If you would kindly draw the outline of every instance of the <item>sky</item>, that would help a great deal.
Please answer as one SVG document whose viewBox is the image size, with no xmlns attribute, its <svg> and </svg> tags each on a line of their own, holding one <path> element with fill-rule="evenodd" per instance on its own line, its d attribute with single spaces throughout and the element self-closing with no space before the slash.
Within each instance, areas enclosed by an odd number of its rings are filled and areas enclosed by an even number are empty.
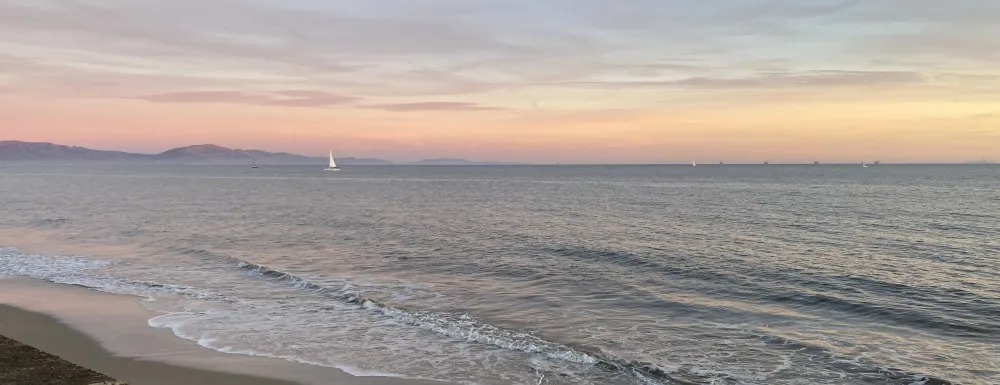
<svg viewBox="0 0 1000 385">
<path fill-rule="evenodd" d="M 374 157 L 396 160 L 442 157 L 546 163 L 801 162 L 961 162 L 1000 157 L 1000 2 L 976 0 L 717 0 L 368 0 L 0 0 L 0 139 L 53 142 L 102 149 L 156 152 L 179 146 L 206 143 L 322 156 L 330 148 L 339 156 Z"/>
</svg>

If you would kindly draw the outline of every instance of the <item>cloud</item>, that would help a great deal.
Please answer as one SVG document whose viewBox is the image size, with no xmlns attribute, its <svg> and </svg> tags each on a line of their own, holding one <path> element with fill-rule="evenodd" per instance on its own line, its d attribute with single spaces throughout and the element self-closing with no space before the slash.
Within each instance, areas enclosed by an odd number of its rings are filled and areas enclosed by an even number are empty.
<svg viewBox="0 0 1000 385">
<path fill-rule="evenodd" d="M 0 71 L 6 72 L 10 72 L 19 71 L 27 67 L 29 67 L 33 64 L 30 60 L 17 56 L 0 53 Z"/>
<path fill-rule="evenodd" d="M 462 102 L 416 102 L 412 103 L 394 103 L 366 105 L 365 108 L 369 108 L 395 112 L 428 111 L 471 111 L 494 110 L 500 110 L 501 108 L 481 105 L 476 103 Z"/>
<path fill-rule="evenodd" d="M 301 107 L 326 107 L 345 104 L 359 100 L 358 98 L 335 95 L 320 91 L 304 90 L 287 90 L 270 93 L 250 93 L 238 91 L 203 91 L 179 92 L 139 96 L 133 98 L 159 103 L 219 103 Z"/>
<path fill-rule="evenodd" d="M 612 31 L 633 31 L 652 30 L 662 32 L 675 32 L 677 36 L 705 38 L 718 33 L 749 35 L 785 35 L 796 32 L 784 22 L 791 20 L 815 19 L 846 11 L 864 2 L 859 0 L 829 1 L 819 4 L 806 4 L 774 0 L 752 1 L 678 2 L 667 5 L 640 0 L 622 0 L 611 3 L 600 0 L 566 0 L 557 3 L 565 7 L 571 7 L 578 16 L 578 22 L 596 28 Z"/>
<path fill-rule="evenodd" d="M 449 2 L 416 2 L 388 0 L 380 6 L 334 4 L 280 3 L 228 0 L 211 1 L 177 0 L 166 2 L 132 1 L 89 2 L 78 0 L 39 0 L 31 2 L 0 1 L 0 33 L 9 38 L 0 43 L 0 50 L 29 52 L 52 63 L 69 63 L 103 67 L 116 62 L 115 72 L 154 72 L 160 76 L 192 77 L 203 74 L 230 73 L 229 77 L 244 76 L 259 86 L 259 74 L 296 78 L 299 83 L 351 87 L 350 94 L 394 94 L 396 87 L 404 94 L 458 94 L 483 92 L 509 85 L 472 78 L 448 71 L 455 65 L 493 57 L 527 66 L 550 61 L 549 57 L 588 55 L 607 51 L 582 35 L 561 30 L 539 31 L 526 25 L 506 25 L 507 20 L 487 20 L 494 16 L 481 13 L 484 7 L 454 7 L 446 14 L 427 12 Z M 517 9 L 497 3 L 493 7 Z M 152 89 L 151 94 L 172 90 Z"/>
<path fill-rule="evenodd" d="M 967 116 L 965 119 L 978 122 L 995 121 L 1000 121 L 1000 112 L 995 113 L 977 114 Z"/>
<path fill-rule="evenodd" d="M 253 59 L 308 67 L 319 70 L 348 71 L 355 68 L 340 61 L 354 57 L 417 54 L 452 54 L 464 52 L 509 52 L 523 50 L 523 47 L 494 38 L 488 32 L 473 25 L 455 21 L 447 22 L 375 15 L 353 15 L 324 9 L 308 10 L 238 1 L 223 0 L 208 2 L 189 0 L 175 0 L 168 3 L 119 1 L 112 6 L 103 7 L 80 1 L 52 1 L 39 0 L 38 4 L 24 5 L 0 1 L 0 25 L 9 32 L 31 33 L 34 42 L 58 45 L 60 39 L 52 39 L 54 32 L 73 37 L 71 41 L 84 43 L 89 47 L 124 54 L 152 54 L 173 56 L 196 53 L 201 56 Z"/>
<path fill-rule="evenodd" d="M 853 55 L 874 59 L 913 60 L 931 62 L 933 66 L 945 67 L 958 62 L 983 64 L 991 67 L 1000 57 L 1000 43 L 994 36 L 1000 35 L 1000 3 L 971 0 L 958 0 L 943 2 L 932 0 L 887 0 L 875 2 L 867 2 L 847 12 L 833 16 L 826 21 L 825 25 L 845 30 L 857 30 L 844 42 L 842 55 Z"/>
<path fill-rule="evenodd" d="M 682 88 L 705 89 L 754 89 L 832 87 L 904 85 L 919 85 L 927 82 L 927 76 L 916 72 L 896 71 L 853 71 L 831 70 L 816 70 L 812 71 L 798 71 L 764 72 L 753 76 L 724 78 L 702 77 L 692 77 L 673 80 L 653 81 L 611 81 L 574 83 L 573 85 L 588 87 L 628 88 Z"/>
<path fill-rule="evenodd" d="M 202 1 L 54 0 L 0 1 L 0 51 L 34 61 L 37 68 L 0 56 L 0 65 L 13 89 L 50 89 L 80 97 L 158 96 L 190 90 L 226 90 L 327 89 L 369 100 L 385 97 L 440 97 L 458 102 L 467 95 L 512 95 L 541 89 L 589 87 L 607 89 L 721 89 L 820 88 L 874 85 L 927 85 L 923 78 L 961 69 L 946 66 L 959 58 L 991 66 L 1000 55 L 999 39 L 989 39 L 997 27 L 983 22 L 1000 18 L 1000 6 L 967 0 L 953 0 L 946 4 L 929 0 L 867 2 L 856 0 L 821 0 L 806 2 L 759 0 L 660 3 L 643 0 L 553 0 L 542 3 L 526 0 L 484 0 L 473 2 L 445 0 L 354 2 L 228 0 Z M 318 106 L 343 104 L 335 98 L 252 93 L 226 96 L 237 103 Z"/>
<path fill-rule="evenodd" d="M 6 83 L 10 92 L 19 94 L 54 97 L 71 97 L 86 98 L 119 97 L 137 94 L 166 92 L 175 89 L 208 88 L 231 88 L 240 84 L 232 79 L 222 79 L 218 77 L 163 73 L 155 71 L 118 71 L 97 66 L 91 67 L 68 61 L 60 61 L 42 57 L 38 58 L 0 54 L 0 82 Z"/>
<path fill-rule="evenodd" d="M 980 61 L 993 63 L 1000 58 L 1000 40 L 994 36 L 1000 36 L 1000 28 L 994 27 L 985 27 L 981 29 L 972 29 L 962 28 L 947 30 L 927 31 L 902 34 L 889 34 L 870 40 L 859 49 L 866 54 L 879 56 L 888 55 L 920 58 L 925 60 L 944 57 L 944 60 L 938 60 L 939 65 L 960 59 L 966 61 Z M 996 17 L 1000 21 L 1000 12 Z"/>
<path fill-rule="evenodd" d="M 952 0 L 946 3 L 936 0 L 884 0 L 876 2 L 860 2 L 848 12 L 842 12 L 829 17 L 828 21 L 833 23 L 854 24 L 878 24 L 887 25 L 895 23 L 902 23 L 932 25 L 995 25 L 1000 9 L 1000 3 L 975 0 Z"/>
</svg>

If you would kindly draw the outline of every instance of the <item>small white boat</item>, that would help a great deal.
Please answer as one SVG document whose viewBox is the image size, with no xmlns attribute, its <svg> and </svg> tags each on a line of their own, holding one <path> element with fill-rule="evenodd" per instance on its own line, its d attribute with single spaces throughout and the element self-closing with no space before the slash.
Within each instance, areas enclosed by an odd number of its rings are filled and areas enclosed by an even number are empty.
<svg viewBox="0 0 1000 385">
<path fill-rule="evenodd" d="M 340 169 L 336 164 L 331 150 L 329 154 L 329 167 L 324 170 L 326 171 L 339 171 Z"/>
<path fill-rule="evenodd" d="M 862 162 L 862 167 L 865 168 L 869 167 L 866 165 L 868 164 L 863 163 Z"/>
<path fill-rule="evenodd" d="M 252 157 L 252 168 L 255 169 L 260 167 L 255 163 L 255 158 Z"/>
<path fill-rule="evenodd" d="M 696 163 L 694 162 L 692 162 L 692 166 L 696 166 Z"/>
</svg>

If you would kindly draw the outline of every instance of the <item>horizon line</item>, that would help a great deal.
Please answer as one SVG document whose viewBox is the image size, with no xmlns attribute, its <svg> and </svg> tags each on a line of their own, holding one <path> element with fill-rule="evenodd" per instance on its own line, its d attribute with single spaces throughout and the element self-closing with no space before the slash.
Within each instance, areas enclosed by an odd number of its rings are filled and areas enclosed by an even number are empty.
<svg viewBox="0 0 1000 385">
<path fill-rule="evenodd" d="M 393 160 L 375 156 L 343 156 L 334 159 L 369 159 L 386 161 L 394 164 L 389 165 L 363 165 L 367 166 L 383 166 L 402 165 L 425 166 L 551 166 L 561 165 L 566 166 L 605 166 L 620 165 L 643 166 L 684 166 L 693 167 L 685 161 L 656 162 L 650 163 L 610 163 L 546 162 L 540 163 L 510 160 L 493 160 L 479 161 L 448 156 L 429 157 L 412 160 Z M 976 160 L 941 162 L 914 161 L 910 162 L 861 161 L 849 162 L 845 161 L 825 162 L 821 160 L 798 162 L 780 162 L 763 161 L 749 162 L 745 161 L 731 162 L 708 162 L 704 163 L 692 162 L 700 166 L 749 165 L 851 165 L 866 164 L 870 166 L 887 165 L 961 165 L 984 164 L 997 164 L 997 161 L 986 159 Z M 141 152 L 119 149 L 99 149 L 75 145 L 68 145 L 51 142 L 28 141 L 13 139 L 0 139 L 0 142 L 14 142 L 34 144 L 48 144 L 58 146 L 81 148 L 94 151 L 122 152 L 131 154 L 155 156 L 176 149 L 200 146 L 215 146 L 236 151 L 259 151 L 274 154 L 280 154 L 319 159 L 326 158 L 326 156 L 317 156 L 281 151 L 273 152 L 269 150 L 250 148 L 235 148 L 213 143 L 205 143 L 185 145 L 171 148 L 155 153 Z M 445 160 L 443 159 L 465 161 L 479 163 L 506 163 L 502 164 L 435 165 L 415 165 L 410 163 L 432 160 Z M 84 160 L 78 162 L 103 162 L 100 160 Z M 47 162 L 45 161 L 20 161 L 24 162 Z M 0 162 L 19 162 L 13 161 L 0 160 Z"/>
<path fill-rule="evenodd" d="M 347 165 L 345 167 L 391 167 L 396 166 L 429 167 L 521 167 L 544 166 L 652 166 L 695 167 L 685 163 L 540 163 L 504 161 L 473 161 L 465 160 L 473 163 L 467 164 L 413 164 L 420 161 L 406 162 L 398 162 L 387 161 L 392 164 L 369 164 Z M 121 164 L 123 161 L 105 160 L 83 160 L 71 161 L 49 160 L 0 160 L 0 164 L 20 166 L 43 165 L 68 165 L 85 164 L 100 165 Z M 856 167 L 862 164 L 857 162 L 847 163 L 793 163 L 728 163 L 722 164 L 714 163 L 698 164 L 702 167 L 715 166 L 851 166 Z M 991 161 L 969 161 L 967 162 L 893 162 L 876 164 L 872 163 L 862 163 L 871 168 L 875 168 L 879 166 L 903 166 L 966 165 L 1000 165 L 1000 163 Z M 131 165 L 150 166 L 228 166 L 241 167 L 244 165 L 222 162 L 157 162 L 153 163 L 145 162 L 125 162 Z M 262 163 L 257 166 L 282 167 L 306 167 L 310 164 L 274 163 L 270 164 Z"/>
</svg>

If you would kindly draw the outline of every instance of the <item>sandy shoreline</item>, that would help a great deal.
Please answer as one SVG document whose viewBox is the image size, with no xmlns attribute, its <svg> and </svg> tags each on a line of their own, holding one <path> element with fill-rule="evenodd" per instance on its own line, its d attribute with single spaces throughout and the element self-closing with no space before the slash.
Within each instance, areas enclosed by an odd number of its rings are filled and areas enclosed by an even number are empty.
<svg viewBox="0 0 1000 385">
<path fill-rule="evenodd" d="M 265 385 L 325 385 L 330 384 L 359 385 L 374 384 L 397 385 L 443 384 L 439 382 L 383 377 L 356 377 L 337 369 L 296 363 L 278 359 L 223 353 L 202 347 L 193 342 L 177 338 L 168 330 L 149 327 L 148 320 L 153 314 L 140 307 L 140 299 L 136 297 L 103 293 L 80 287 L 50 283 L 21 277 L 0 277 L 0 334 L 131 385 L 174 385 L 179 384 L 202 385 L 230 384 Z"/>
<path fill-rule="evenodd" d="M 47 353 L 4 336 L 0 334 L 0 383 L 8 385 L 28 384 L 35 385 L 126 385 L 107 376 L 79 366 Z"/>
<path fill-rule="evenodd" d="M 0 334 L 14 339 L 83 367 L 97 371 L 134 385 L 205 384 L 290 385 L 297 385 L 293 382 L 202 370 L 156 362 L 115 356 L 106 350 L 94 339 L 62 323 L 50 316 L 5 305 L 0 305 Z M 110 377 L 103 381 L 93 381 L 88 384 L 109 381 Z"/>
</svg>

